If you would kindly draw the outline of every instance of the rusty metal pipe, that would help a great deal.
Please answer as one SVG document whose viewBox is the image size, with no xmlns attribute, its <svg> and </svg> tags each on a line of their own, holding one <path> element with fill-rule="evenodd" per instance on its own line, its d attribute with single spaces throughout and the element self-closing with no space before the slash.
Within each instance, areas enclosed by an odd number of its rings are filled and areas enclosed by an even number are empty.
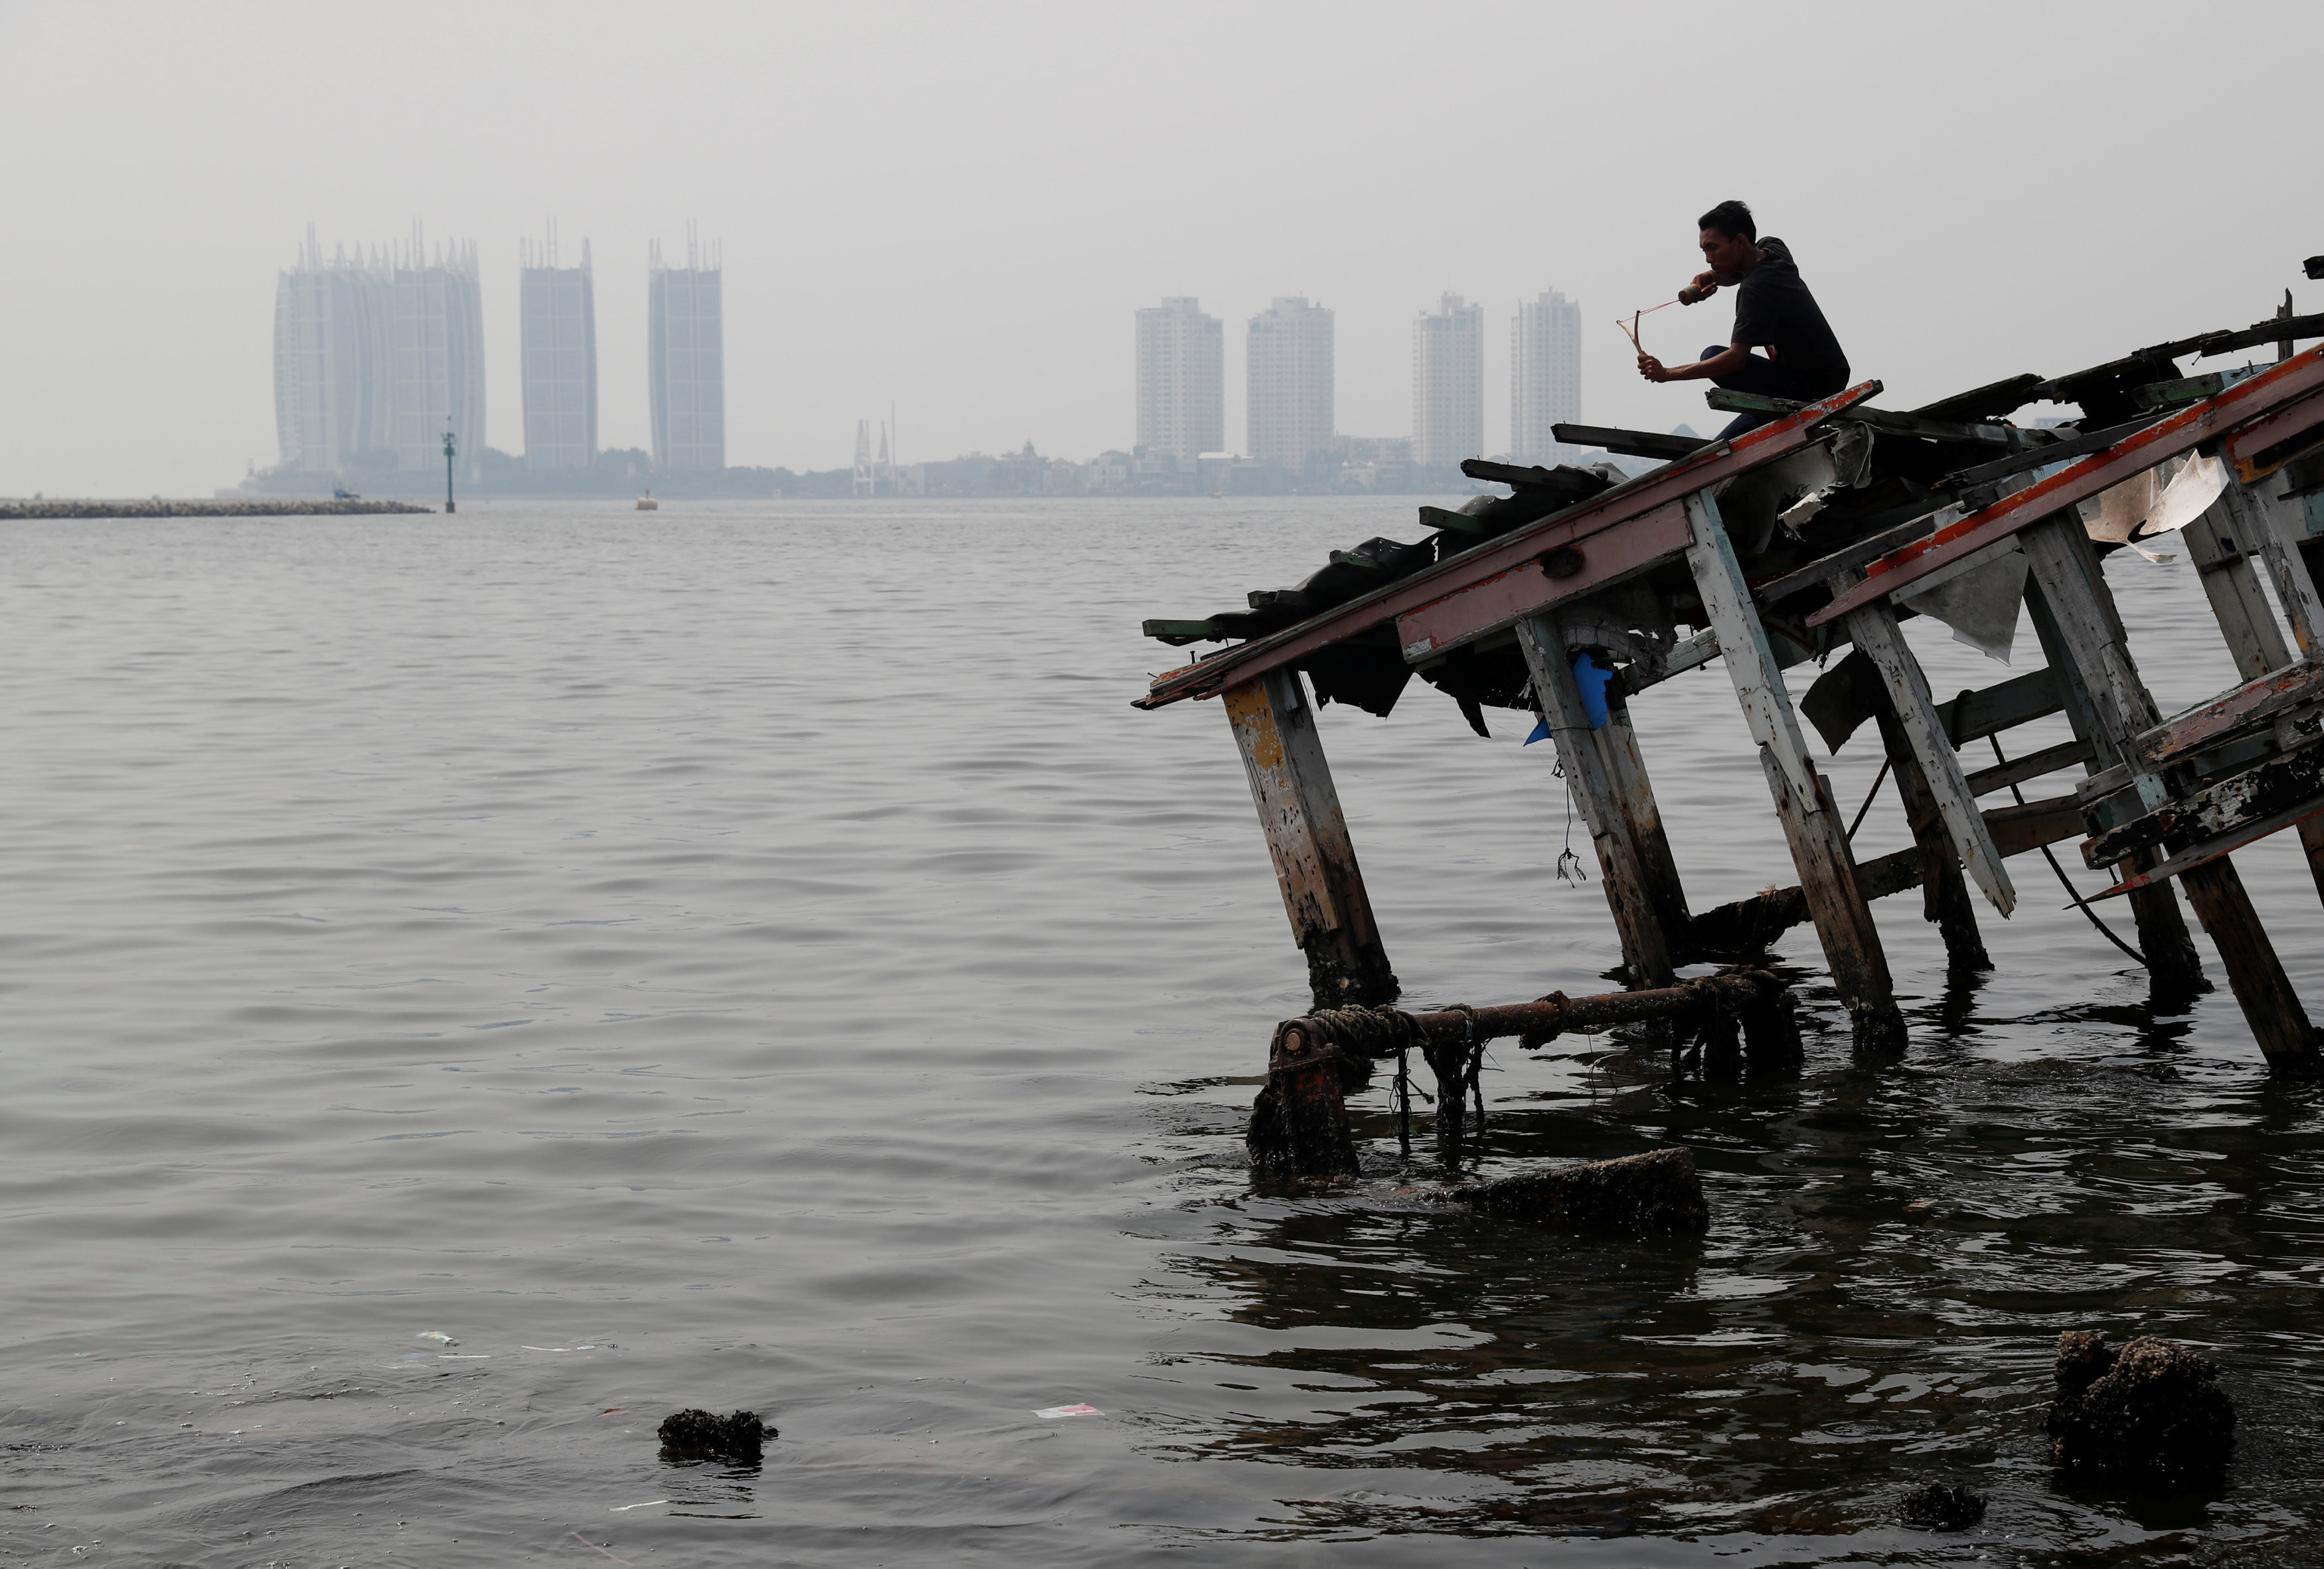
<svg viewBox="0 0 2324 1569">
<path fill-rule="evenodd" d="M 1734 970 L 1657 989 L 1570 998 L 1559 993 L 1531 1002 L 1420 1013 L 1383 1008 L 1336 1010 L 1285 1021 L 1277 1031 L 1280 1048 L 1292 1057 L 1329 1048 L 1346 1057 L 1389 1057 L 1406 1047 L 1488 1040 L 1515 1036 L 1545 1038 L 1563 1033 L 1658 1020 L 1681 1020 L 1712 1013 L 1744 1014 L 1782 997 L 1787 987 L 1781 978 L 1763 970 Z"/>
</svg>

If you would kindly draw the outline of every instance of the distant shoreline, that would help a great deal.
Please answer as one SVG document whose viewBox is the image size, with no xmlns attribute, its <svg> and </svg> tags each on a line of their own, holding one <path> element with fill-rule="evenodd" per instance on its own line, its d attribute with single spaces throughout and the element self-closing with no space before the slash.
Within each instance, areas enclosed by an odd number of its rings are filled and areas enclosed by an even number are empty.
<svg viewBox="0 0 2324 1569">
<path fill-rule="evenodd" d="M 75 520 L 334 515 L 432 514 L 434 508 L 403 502 L 361 500 L 297 501 L 149 500 L 141 501 L 45 500 L 0 502 L 0 520 Z"/>
</svg>

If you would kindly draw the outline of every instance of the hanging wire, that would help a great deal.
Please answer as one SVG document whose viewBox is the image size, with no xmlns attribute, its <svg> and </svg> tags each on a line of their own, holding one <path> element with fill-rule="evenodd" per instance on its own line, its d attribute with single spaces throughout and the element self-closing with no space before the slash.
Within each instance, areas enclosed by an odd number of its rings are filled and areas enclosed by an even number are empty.
<svg viewBox="0 0 2324 1569">
<path fill-rule="evenodd" d="M 1894 760 L 1884 756 L 1882 765 L 1861 807 L 1846 832 L 1846 839 L 1851 842 L 1868 812 L 1890 771 Z"/>
<path fill-rule="evenodd" d="M 1580 858 L 1571 846 L 1571 833 L 1573 808 L 1573 800 L 1570 780 L 1565 811 L 1564 847 L 1556 863 L 1554 874 L 1558 880 L 1578 884 L 1588 881 Z M 1553 768 L 1553 778 L 1565 779 L 1562 758 Z"/>
<path fill-rule="evenodd" d="M 1408 1047 L 1398 1050 L 1397 1073 L 1395 1084 L 1398 1111 L 1399 1148 L 1402 1158 L 1408 1160 L 1411 1153 L 1410 1137 L 1411 1119 L 1411 1090 L 1408 1069 Z"/>
<path fill-rule="evenodd" d="M 2076 889 L 2049 846 L 2044 844 L 2040 850 L 2072 903 L 2104 937 L 2142 966 L 2152 968 L 2150 962 L 2141 952 L 2122 939 L 2096 912 Z M 1998 743 L 1997 734 L 1990 734 L 1988 741 L 1997 762 L 2006 765 L 2007 761 Z M 2025 797 L 2014 781 L 2009 787 L 2012 795 L 2018 805 L 2025 805 Z"/>
</svg>

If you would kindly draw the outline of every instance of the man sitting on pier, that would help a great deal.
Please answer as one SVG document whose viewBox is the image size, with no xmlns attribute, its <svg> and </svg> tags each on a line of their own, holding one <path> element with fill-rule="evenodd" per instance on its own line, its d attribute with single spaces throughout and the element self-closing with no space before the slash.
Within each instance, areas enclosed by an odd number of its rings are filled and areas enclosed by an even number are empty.
<svg viewBox="0 0 2324 1569">
<path fill-rule="evenodd" d="M 1758 240 L 1751 210 L 1739 199 L 1720 203 L 1699 219 L 1700 245 L 1709 267 L 1679 297 L 1686 304 L 1709 298 L 1722 284 L 1737 288 L 1736 315 L 1729 345 L 1707 346 L 1696 363 L 1670 367 L 1641 351 L 1637 360 L 1643 377 L 1655 383 L 1706 378 L 1720 388 L 1808 401 L 1837 392 L 1849 383 L 1849 362 L 1782 240 Z M 1771 413 L 1743 413 L 1720 432 L 1728 439 L 1776 418 Z M 1754 346 L 1767 348 L 1765 358 L 1749 353 Z"/>
</svg>

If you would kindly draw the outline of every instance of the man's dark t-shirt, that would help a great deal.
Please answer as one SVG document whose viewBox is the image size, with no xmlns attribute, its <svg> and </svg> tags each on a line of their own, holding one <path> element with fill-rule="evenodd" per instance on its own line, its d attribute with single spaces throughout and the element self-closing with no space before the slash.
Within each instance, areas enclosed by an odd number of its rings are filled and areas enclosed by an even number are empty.
<svg viewBox="0 0 2324 1569">
<path fill-rule="evenodd" d="M 1787 245 L 1772 236 L 1757 242 L 1764 256 L 1738 284 L 1736 311 L 1731 343 L 1772 349 L 1775 364 L 1811 397 L 1826 396 L 1848 385 L 1848 360 L 1810 291 L 1801 279 Z"/>
</svg>

